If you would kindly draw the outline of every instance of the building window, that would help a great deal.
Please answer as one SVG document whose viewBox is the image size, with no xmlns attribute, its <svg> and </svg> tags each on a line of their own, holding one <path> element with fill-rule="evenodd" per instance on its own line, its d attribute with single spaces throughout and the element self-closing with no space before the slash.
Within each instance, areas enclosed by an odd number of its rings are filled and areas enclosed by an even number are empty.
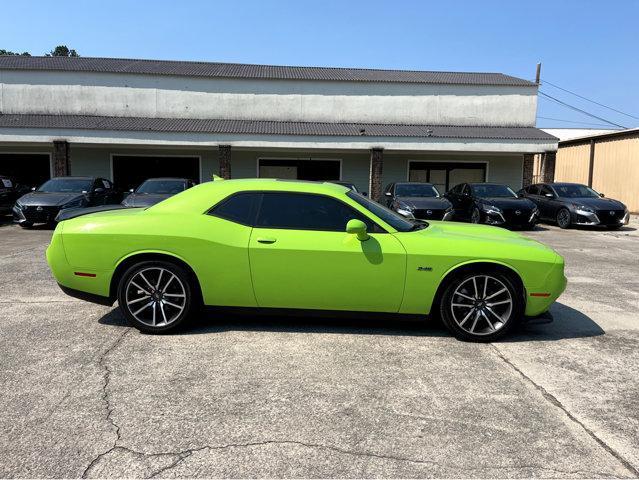
<svg viewBox="0 0 639 480">
<path fill-rule="evenodd" d="M 258 164 L 258 178 L 265 178 L 290 179 L 318 181 L 341 180 L 341 164 L 340 160 L 311 159 L 259 159 Z"/>
<path fill-rule="evenodd" d="M 409 176 L 408 180 L 412 182 L 424 182 L 434 184 L 441 193 L 446 192 L 451 188 L 460 183 L 473 183 L 486 181 L 486 163 L 439 162 L 431 162 L 409 161 Z"/>
</svg>

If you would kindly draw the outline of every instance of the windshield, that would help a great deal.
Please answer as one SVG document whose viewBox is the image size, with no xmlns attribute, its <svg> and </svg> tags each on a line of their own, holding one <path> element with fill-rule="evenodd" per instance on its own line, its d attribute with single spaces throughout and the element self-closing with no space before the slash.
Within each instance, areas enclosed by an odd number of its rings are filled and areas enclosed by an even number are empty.
<svg viewBox="0 0 639 480">
<path fill-rule="evenodd" d="M 346 195 L 371 212 L 398 231 L 405 232 L 422 228 L 425 228 L 428 224 L 415 223 L 410 221 L 393 211 L 381 205 L 358 193 L 349 190 Z"/>
<path fill-rule="evenodd" d="M 90 191 L 93 182 L 89 179 L 70 179 L 53 179 L 49 180 L 40 186 L 37 190 L 39 192 L 47 192 L 51 193 L 55 192 L 70 193 L 81 193 Z"/>
<path fill-rule="evenodd" d="M 483 185 L 472 185 L 473 194 L 478 197 L 485 198 L 492 198 L 497 197 L 508 198 L 517 197 L 516 193 L 509 187 L 504 185 L 494 185 L 487 184 Z"/>
<path fill-rule="evenodd" d="M 185 190 L 185 182 L 181 180 L 146 180 L 136 191 L 136 193 L 151 194 L 176 194 Z"/>
<path fill-rule="evenodd" d="M 578 185 L 575 184 L 571 185 L 552 185 L 560 198 L 597 198 L 600 196 L 597 192 L 590 188 L 584 185 Z"/>
<path fill-rule="evenodd" d="M 395 195 L 398 197 L 439 197 L 440 195 L 437 189 L 433 185 L 425 184 L 397 184 L 395 187 Z"/>
</svg>

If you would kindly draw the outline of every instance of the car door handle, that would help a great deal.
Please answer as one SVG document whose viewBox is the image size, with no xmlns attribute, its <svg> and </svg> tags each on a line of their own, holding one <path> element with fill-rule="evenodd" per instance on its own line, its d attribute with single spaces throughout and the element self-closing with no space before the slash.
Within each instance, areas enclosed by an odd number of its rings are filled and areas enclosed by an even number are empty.
<svg viewBox="0 0 639 480">
<path fill-rule="evenodd" d="M 269 237 L 257 237 L 257 241 L 258 243 L 267 244 L 272 244 L 276 242 L 277 241 L 275 238 Z"/>
</svg>

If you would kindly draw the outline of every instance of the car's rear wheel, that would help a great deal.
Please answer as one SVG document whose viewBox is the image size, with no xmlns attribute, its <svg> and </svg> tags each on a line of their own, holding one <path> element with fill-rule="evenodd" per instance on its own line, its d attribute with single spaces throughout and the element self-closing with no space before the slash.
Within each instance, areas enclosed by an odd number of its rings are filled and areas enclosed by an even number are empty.
<svg viewBox="0 0 639 480">
<path fill-rule="evenodd" d="M 481 222 L 481 213 L 478 208 L 475 207 L 472 212 L 471 217 L 471 223 L 478 224 Z"/>
<path fill-rule="evenodd" d="M 523 302 L 512 278 L 500 271 L 487 270 L 480 272 L 468 272 L 455 276 L 447 285 L 440 300 L 440 312 L 442 320 L 448 329 L 459 339 L 480 342 L 488 342 L 496 340 L 509 332 L 521 318 L 523 311 Z"/>
<path fill-rule="evenodd" d="M 164 333 L 174 330 L 185 323 L 191 311 L 193 304 L 193 291 L 188 273 L 178 265 L 169 262 L 159 261 L 146 261 L 131 266 L 122 276 L 118 286 L 118 298 L 119 306 L 124 315 L 135 327 L 144 332 L 151 333 Z"/>
<path fill-rule="evenodd" d="M 565 229 L 569 228 L 571 225 L 571 216 L 569 210 L 565 208 L 561 208 L 557 213 L 557 217 L 556 218 L 557 224 L 560 228 Z"/>
</svg>

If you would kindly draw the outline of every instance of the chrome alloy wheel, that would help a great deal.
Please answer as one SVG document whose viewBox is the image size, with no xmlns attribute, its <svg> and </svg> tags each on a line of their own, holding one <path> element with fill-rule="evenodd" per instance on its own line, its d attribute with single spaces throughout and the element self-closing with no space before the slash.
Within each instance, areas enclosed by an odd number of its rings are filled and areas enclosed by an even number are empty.
<svg viewBox="0 0 639 480">
<path fill-rule="evenodd" d="M 566 228 L 570 225 L 571 221 L 571 217 L 570 213 L 567 209 L 563 208 L 558 212 L 557 217 L 557 222 L 561 229 L 562 228 Z"/>
<path fill-rule="evenodd" d="M 456 289 L 452 295 L 451 310 L 453 319 L 460 328 L 469 334 L 478 336 L 489 335 L 503 328 L 511 317 L 513 310 L 513 299 L 510 291 L 503 282 L 494 277 L 486 275 L 477 275 L 464 280 Z"/>
<path fill-rule="evenodd" d="M 187 305 L 186 290 L 184 284 L 175 274 L 165 268 L 157 267 L 150 267 L 141 270 L 132 275 L 127 284 L 125 297 L 126 307 L 134 318 L 145 325 L 153 327 L 162 327 L 172 324 L 182 313 Z"/>
</svg>

